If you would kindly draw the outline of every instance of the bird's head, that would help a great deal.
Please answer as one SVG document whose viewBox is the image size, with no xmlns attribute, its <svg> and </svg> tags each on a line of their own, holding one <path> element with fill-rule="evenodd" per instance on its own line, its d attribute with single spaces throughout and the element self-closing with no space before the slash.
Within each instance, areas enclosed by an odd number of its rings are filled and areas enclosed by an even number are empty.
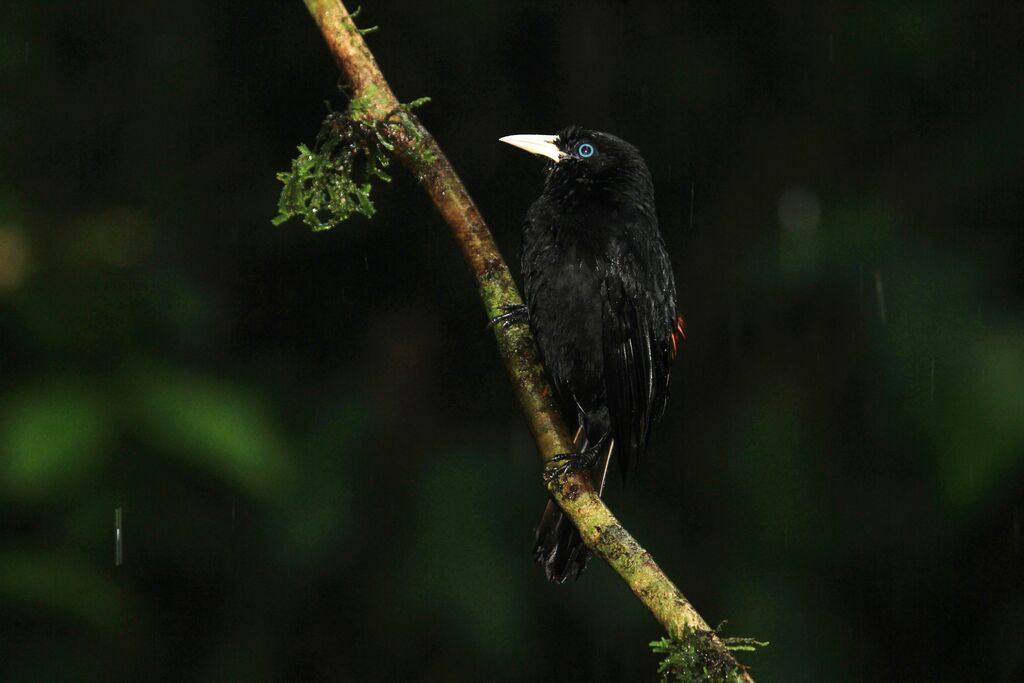
<svg viewBox="0 0 1024 683">
<path fill-rule="evenodd" d="M 546 165 L 548 190 L 563 189 L 570 192 L 587 188 L 621 187 L 643 185 L 650 186 L 650 175 L 642 156 L 633 145 L 611 134 L 589 130 L 576 126 L 570 126 L 553 135 L 532 134 L 510 135 L 499 140 L 550 160 Z"/>
</svg>

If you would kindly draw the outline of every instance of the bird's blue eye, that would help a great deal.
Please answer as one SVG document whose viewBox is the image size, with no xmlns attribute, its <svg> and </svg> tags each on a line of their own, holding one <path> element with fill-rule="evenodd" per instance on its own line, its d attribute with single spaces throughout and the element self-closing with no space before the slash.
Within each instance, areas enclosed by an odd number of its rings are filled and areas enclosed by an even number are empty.
<svg viewBox="0 0 1024 683">
<path fill-rule="evenodd" d="M 594 146 L 588 143 L 581 143 L 577 148 L 577 152 L 581 158 L 588 158 L 594 155 L 595 151 Z"/>
</svg>

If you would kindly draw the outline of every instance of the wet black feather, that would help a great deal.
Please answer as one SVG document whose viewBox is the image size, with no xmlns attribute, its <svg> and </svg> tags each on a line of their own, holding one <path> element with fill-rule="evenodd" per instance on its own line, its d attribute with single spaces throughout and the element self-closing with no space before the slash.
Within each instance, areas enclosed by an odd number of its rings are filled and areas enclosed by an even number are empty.
<svg viewBox="0 0 1024 683">
<path fill-rule="evenodd" d="M 676 294 L 671 266 L 657 222 L 652 180 L 645 162 L 634 146 L 614 136 L 573 126 L 560 132 L 557 144 L 567 157 L 548 166 L 544 191 L 529 209 L 523 228 L 522 269 L 531 326 L 553 386 L 567 419 L 581 425 L 590 444 L 604 438 L 613 441 L 623 477 L 644 452 L 654 423 L 663 413 L 668 391 L 671 360 L 671 340 L 676 321 Z M 550 571 L 554 557 L 570 552 L 555 522 L 565 523 L 560 515 L 546 514 L 538 533 L 538 557 L 549 569 L 549 578 L 563 581 L 566 575 Z M 579 146 L 587 142 L 596 152 L 586 159 L 579 154 Z"/>
</svg>

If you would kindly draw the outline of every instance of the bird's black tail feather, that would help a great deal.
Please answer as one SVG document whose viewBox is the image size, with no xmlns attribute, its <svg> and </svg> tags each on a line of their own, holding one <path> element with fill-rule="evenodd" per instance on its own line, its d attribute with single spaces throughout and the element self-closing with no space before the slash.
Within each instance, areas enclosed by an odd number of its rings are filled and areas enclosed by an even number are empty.
<svg viewBox="0 0 1024 683">
<path fill-rule="evenodd" d="M 536 561 L 544 566 L 546 576 L 552 582 L 561 583 L 570 577 L 578 578 L 586 567 L 592 554 L 585 546 L 579 533 L 571 521 L 553 500 L 549 500 L 536 530 L 534 553 Z M 599 496 L 603 493 L 609 464 L 615 440 L 608 438 L 603 445 L 593 472 L 598 478 L 597 487 Z M 584 431 L 581 427 L 574 440 L 574 446 L 578 453 L 587 447 L 587 439 Z"/>
</svg>

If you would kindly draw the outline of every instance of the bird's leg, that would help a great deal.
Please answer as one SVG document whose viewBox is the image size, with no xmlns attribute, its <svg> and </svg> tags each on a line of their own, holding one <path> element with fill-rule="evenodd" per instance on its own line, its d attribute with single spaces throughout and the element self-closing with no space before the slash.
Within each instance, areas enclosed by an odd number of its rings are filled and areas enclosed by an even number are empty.
<svg viewBox="0 0 1024 683">
<path fill-rule="evenodd" d="M 561 453 L 552 457 L 546 466 L 544 476 L 547 482 L 562 478 L 575 471 L 594 469 L 599 459 L 601 449 L 607 438 L 607 433 L 594 445 L 577 452 Z"/>
<path fill-rule="evenodd" d="M 520 324 L 528 322 L 529 318 L 529 311 L 527 306 L 523 304 L 504 304 L 499 307 L 504 313 L 490 320 L 487 326 L 489 330 L 496 325 L 500 325 L 504 330 L 514 324 Z"/>
</svg>

